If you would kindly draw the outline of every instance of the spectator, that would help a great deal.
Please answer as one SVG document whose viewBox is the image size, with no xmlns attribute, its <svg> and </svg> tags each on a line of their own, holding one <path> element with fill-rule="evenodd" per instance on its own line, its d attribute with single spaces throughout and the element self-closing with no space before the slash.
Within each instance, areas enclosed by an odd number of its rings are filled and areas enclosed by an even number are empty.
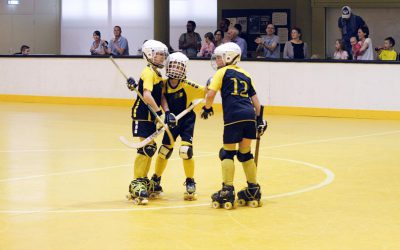
<svg viewBox="0 0 400 250">
<path fill-rule="evenodd" d="M 359 29 L 358 30 L 358 34 L 359 40 L 361 45 L 360 54 L 357 59 L 358 60 L 374 60 L 374 56 L 373 49 L 372 41 L 369 37 L 368 39 L 369 34 L 369 30 L 367 26 L 364 26 Z"/>
<path fill-rule="evenodd" d="M 375 48 L 376 53 L 377 52 L 379 61 L 380 60 L 396 60 L 397 58 L 397 53 L 394 49 L 395 41 L 392 37 L 389 37 L 385 38 L 383 47 L 379 47 Z"/>
<path fill-rule="evenodd" d="M 111 55 L 119 56 L 123 55 L 124 56 L 128 56 L 129 54 L 129 47 L 128 42 L 126 38 L 121 36 L 122 30 L 120 26 L 115 26 L 113 30 L 113 31 L 115 38 L 111 39 L 109 43 L 108 54 L 113 54 Z"/>
<path fill-rule="evenodd" d="M 338 26 L 341 32 L 342 36 L 342 41 L 343 39 L 345 49 L 348 53 L 350 56 L 352 53 L 352 47 L 350 43 L 350 38 L 353 36 L 357 36 L 358 30 L 361 27 L 366 25 L 364 21 L 361 17 L 354 14 L 352 12 L 351 8 L 348 6 L 344 6 L 341 11 L 342 15 L 338 20 Z"/>
<path fill-rule="evenodd" d="M 222 44 L 223 44 L 224 34 L 224 33 L 221 29 L 217 29 L 214 33 L 214 43 L 215 47 L 217 47 Z"/>
<path fill-rule="evenodd" d="M 106 42 L 107 41 L 101 40 L 101 35 L 100 31 L 95 30 L 93 34 L 93 38 L 94 40 L 90 49 L 91 55 L 102 55 L 106 54 L 108 47 L 108 46 Z"/>
<path fill-rule="evenodd" d="M 184 54 L 188 57 L 196 57 L 199 50 L 200 50 L 201 46 L 201 38 L 199 34 L 195 32 L 196 24 L 194 21 L 188 21 L 186 26 L 187 30 L 187 32 L 182 34 L 181 35 L 179 39 L 179 49 L 181 49 Z"/>
<path fill-rule="evenodd" d="M 30 47 L 27 45 L 22 45 L 20 49 L 20 52 L 13 54 L 16 55 L 29 55 L 30 53 Z"/>
<path fill-rule="evenodd" d="M 214 52 L 215 46 L 213 42 L 214 41 L 214 37 L 212 33 L 210 32 L 209 32 L 204 35 L 205 40 L 200 50 L 200 51 L 197 56 L 200 57 L 211 57 L 212 53 Z"/>
<path fill-rule="evenodd" d="M 357 56 L 358 57 L 360 53 L 361 45 L 357 40 L 357 37 L 354 36 L 350 38 L 350 42 L 352 47 L 352 58 L 353 60 L 357 60 Z"/>
<path fill-rule="evenodd" d="M 283 54 L 283 58 L 288 59 L 303 59 L 308 58 L 308 52 L 307 43 L 303 42 L 301 39 L 302 34 L 300 29 L 298 28 L 292 28 L 291 33 L 291 40 L 286 42 L 285 45 Z"/>
<path fill-rule="evenodd" d="M 229 38 L 231 42 L 236 43 L 241 49 L 242 54 L 241 56 L 242 60 L 243 58 L 247 58 L 247 42 L 242 38 L 237 35 L 239 35 L 239 31 L 237 28 L 233 27 L 230 27 L 227 33 Z"/>
<path fill-rule="evenodd" d="M 335 43 L 335 51 L 333 57 L 333 59 L 340 60 L 346 60 L 350 57 L 349 56 L 346 50 L 344 50 L 344 44 L 342 40 L 341 39 L 337 39 Z"/>
<path fill-rule="evenodd" d="M 255 41 L 258 45 L 256 52 L 262 52 L 262 57 L 269 58 L 278 58 L 280 57 L 279 44 L 279 37 L 275 35 L 275 26 L 272 24 L 268 24 L 266 28 L 266 34 L 268 35 L 261 37 L 257 38 Z"/>
<path fill-rule="evenodd" d="M 223 42 L 223 43 L 230 42 L 229 38 L 227 34 L 228 31 L 230 27 L 231 23 L 229 19 L 225 18 L 221 20 L 219 24 L 219 29 L 223 31 L 224 32 L 223 39 L 224 37 Z"/>
</svg>

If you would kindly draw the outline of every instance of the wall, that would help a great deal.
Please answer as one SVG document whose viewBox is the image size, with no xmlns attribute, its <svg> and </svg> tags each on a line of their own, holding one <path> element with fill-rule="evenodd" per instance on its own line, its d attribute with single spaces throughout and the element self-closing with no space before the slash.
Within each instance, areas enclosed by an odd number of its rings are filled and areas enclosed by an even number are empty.
<svg viewBox="0 0 400 250">
<path fill-rule="evenodd" d="M 33 53 L 44 54 L 55 54 L 60 52 L 60 4 L 61 0 L 21 0 L 19 5 L 8 5 L 6 0 L 0 1 L 0 32 L 1 36 L 0 49 L 0 54 L 12 54 L 16 52 L 19 52 L 21 45 L 26 44 L 30 46 Z"/>
<path fill-rule="evenodd" d="M 248 61 L 239 63 L 243 68 L 247 69 L 252 76 L 261 102 L 269 106 L 349 109 L 395 111 L 400 111 L 400 84 L 391 79 L 400 79 L 399 64 L 332 63 L 268 62 L 257 62 Z M 0 59 L 0 94 L 78 97 L 121 98 L 132 98 L 132 93 L 127 90 L 124 79 L 108 58 L 4 58 Z M 188 66 L 188 77 L 203 85 L 214 72 L 208 60 L 191 60 Z M 138 78 L 144 66 L 144 59 L 133 59 L 117 59 L 122 68 L 127 74 Z"/>
</svg>

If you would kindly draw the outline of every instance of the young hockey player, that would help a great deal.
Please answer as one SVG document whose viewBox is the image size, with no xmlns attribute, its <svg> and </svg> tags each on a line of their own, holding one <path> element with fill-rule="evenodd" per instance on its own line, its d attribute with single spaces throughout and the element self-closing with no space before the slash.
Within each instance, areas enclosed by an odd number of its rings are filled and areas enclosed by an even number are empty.
<svg viewBox="0 0 400 250">
<path fill-rule="evenodd" d="M 165 112 L 165 121 L 170 127 L 175 140 L 179 135 L 182 141 L 179 150 L 179 155 L 182 159 L 186 178 L 184 185 L 186 185 L 186 191 L 184 194 L 184 200 L 196 200 L 196 187 L 194 179 L 194 170 L 193 149 L 192 143 L 194 131 L 196 116 L 193 110 L 177 121 L 174 116 L 179 114 L 190 106 L 192 102 L 196 99 L 204 98 L 206 93 L 206 88 L 198 85 L 186 79 L 186 67 L 189 60 L 182 52 L 177 52 L 170 55 L 167 61 L 166 72 L 168 79 L 165 80 L 162 102 L 162 106 Z M 168 160 L 173 152 L 173 148 L 170 143 L 168 136 L 165 133 L 159 150 L 155 167 L 155 172 L 152 179 L 156 185 L 151 187 L 152 191 L 158 194 L 163 191 L 160 183 L 161 177 L 166 167 Z"/>
<path fill-rule="evenodd" d="M 267 127 L 266 121 L 262 119 L 260 112 L 260 104 L 249 73 L 248 73 L 235 64 L 240 61 L 241 53 L 240 47 L 234 43 L 230 42 L 219 46 L 215 50 L 212 59 L 213 65 L 217 70 L 208 88 L 205 107 L 203 105 L 201 117 L 205 119 L 214 114 L 212 106 L 217 91 L 221 91 L 224 122 L 223 145 L 219 153 L 219 157 L 222 162 L 222 174 L 223 180 L 222 189 L 212 195 L 212 204 L 214 208 L 222 207 L 229 209 L 235 206 L 235 193 L 233 184 L 235 167 L 234 164 L 234 156 L 236 155 L 239 162 L 241 162 L 247 179 L 248 187 L 238 193 L 238 197 L 241 205 L 249 204 L 254 207 L 261 205 L 260 201 L 261 197 L 260 185 L 257 182 L 257 170 L 250 147 L 252 139 L 256 139 L 257 130 L 261 136 Z M 238 143 L 239 149 L 235 149 Z"/>
<path fill-rule="evenodd" d="M 159 70 L 164 67 L 164 62 L 168 55 L 168 48 L 162 43 L 155 40 L 147 40 L 142 47 L 143 57 L 148 64 L 142 72 L 137 86 L 138 90 L 142 95 L 144 100 L 137 98 L 132 108 L 132 116 L 133 120 L 132 127 L 133 136 L 142 140 L 146 138 L 156 131 L 156 119 L 147 106 L 148 105 L 156 112 L 159 117 L 163 114 L 160 108 L 163 83 L 162 75 Z M 147 177 L 151 163 L 152 157 L 158 148 L 155 142 L 152 142 L 147 145 L 138 149 L 134 164 L 134 178 L 129 186 L 130 198 L 134 199 L 136 204 L 147 204 L 149 195 L 148 190 L 151 181 Z M 128 78 L 128 88 L 135 88 L 136 84 L 132 78 Z"/>
</svg>

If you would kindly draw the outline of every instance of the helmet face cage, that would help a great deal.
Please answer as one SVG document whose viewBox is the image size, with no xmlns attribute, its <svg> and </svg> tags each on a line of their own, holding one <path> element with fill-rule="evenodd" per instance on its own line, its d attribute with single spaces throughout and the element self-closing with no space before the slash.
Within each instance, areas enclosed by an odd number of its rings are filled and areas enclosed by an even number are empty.
<svg viewBox="0 0 400 250">
<path fill-rule="evenodd" d="M 178 79 L 185 79 L 186 77 L 186 63 L 181 62 L 181 61 L 174 60 L 168 62 L 166 70 L 166 74 L 169 78 Z"/>
</svg>

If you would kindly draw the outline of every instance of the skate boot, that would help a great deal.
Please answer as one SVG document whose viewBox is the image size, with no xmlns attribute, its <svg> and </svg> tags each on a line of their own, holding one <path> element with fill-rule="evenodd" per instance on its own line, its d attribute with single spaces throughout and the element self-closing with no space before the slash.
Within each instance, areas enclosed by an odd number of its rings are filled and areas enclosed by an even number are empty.
<svg viewBox="0 0 400 250">
<path fill-rule="evenodd" d="M 196 188 L 196 184 L 193 178 L 186 178 L 186 182 L 185 180 L 184 184 L 186 187 L 186 192 L 184 194 L 184 200 L 192 201 L 193 200 L 197 200 Z"/>
<path fill-rule="evenodd" d="M 143 178 L 137 178 L 132 181 L 129 186 L 129 194 L 127 195 L 127 199 L 129 200 L 133 200 L 135 204 L 140 205 L 144 205 L 148 203 L 148 194 L 145 181 Z"/>
<path fill-rule="evenodd" d="M 160 184 L 161 180 L 161 175 L 159 178 L 155 173 L 149 181 L 148 179 L 147 189 L 149 194 L 149 198 L 152 199 L 158 198 L 161 194 L 163 191 L 163 190 Z"/>
<path fill-rule="evenodd" d="M 235 194 L 234 187 L 232 186 L 223 184 L 223 186 L 221 190 L 215 193 L 211 196 L 212 200 L 212 207 L 214 208 L 218 208 L 225 207 L 223 208 L 230 210 L 228 209 L 236 208 L 237 204 L 235 201 Z"/>
<path fill-rule="evenodd" d="M 253 208 L 262 206 L 262 202 L 260 201 L 261 197 L 261 189 L 259 184 L 253 184 L 248 182 L 248 187 L 243 189 L 237 193 L 238 199 L 238 205 L 243 206 L 247 205 L 253 207 Z"/>
</svg>

